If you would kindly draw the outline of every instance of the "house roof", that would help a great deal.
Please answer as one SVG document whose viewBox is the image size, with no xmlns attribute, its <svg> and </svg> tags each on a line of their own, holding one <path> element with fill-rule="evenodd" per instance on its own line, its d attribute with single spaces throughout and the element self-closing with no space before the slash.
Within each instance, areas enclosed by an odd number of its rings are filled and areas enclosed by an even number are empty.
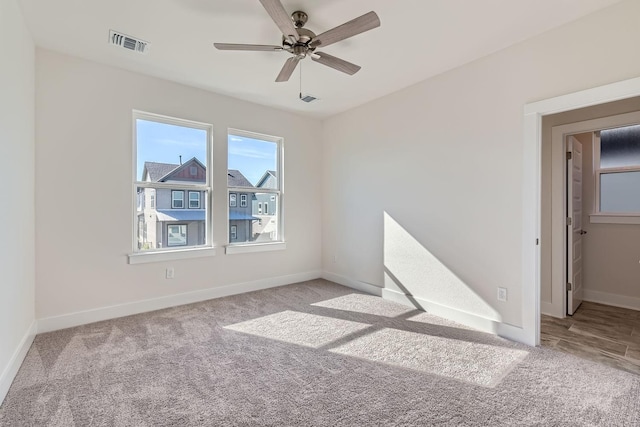
<svg viewBox="0 0 640 427">
<path fill-rule="evenodd" d="M 228 172 L 228 186 L 233 187 L 249 187 L 253 188 L 254 187 L 247 179 L 239 170 L 229 169 Z"/>
<path fill-rule="evenodd" d="M 157 217 L 158 221 L 204 221 L 206 216 L 206 211 L 203 209 L 157 209 Z"/>
<path fill-rule="evenodd" d="M 149 175 L 151 181 L 157 182 L 165 179 L 175 172 L 185 167 L 192 162 L 196 162 L 206 169 L 206 167 L 194 157 L 181 165 L 155 162 L 145 162 L 144 167 Z M 229 169 L 228 172 L 228 185 L 231 187 L 246 187 L 255 188 L 239 170 Z M 273 171 L 266 171 L 274 174 L 276 173 Z"/>
<path fill-rule="evenodd" d="M 276 175 L 276 171 L 271 170 L 267 170 L 259 180 L 257 184 L 256 183 L 256 187 L 262 187 L 265 185 L 264 184 L 269 177 L 272 176 L 277 179 Z"/>
<path fill-rule="evenodd" d="M 172 170 L 166 173 L 165 175 L 158 179 L 158 181 L 165 181 L 173 175 L 175 175 L 180 171 L 184 169 L 189 166 L 195 164 L 206 170 L 206 166 L 199 161 L 196 157 L 192 157 L 192 158 L 186 161 L 180 165 L 175 165 L 176 167 Z"/>
<path fill-rule="evenodd" d="M 150 181 L 157 182 L 161 178 L 168 174 L 179 167 L 179 164 L 173 164 L 153 162 L 144 162 L 144 168 L 148 174 Z"/>
<path fill-rule="evenodd" d="M 251 215 L 250 215 L 235 211 L 230 211 L 229 214 L 229 220 L 247 220 L 256 221 L 260 219 Z"/>
</svg>

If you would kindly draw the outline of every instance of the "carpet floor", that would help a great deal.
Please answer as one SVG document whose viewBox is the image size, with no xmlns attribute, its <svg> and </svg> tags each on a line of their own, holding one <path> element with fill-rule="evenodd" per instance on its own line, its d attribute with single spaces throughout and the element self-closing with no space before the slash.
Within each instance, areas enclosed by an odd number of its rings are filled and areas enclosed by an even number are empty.
<svg viewBox="0 0 640 427">
<path fill-rule="evenodd" d="M 96 323 L 37 336 L 0 409 L 0 426 L 426 426 L 430 425 L 473 426 L 640 426 L 640 376 L 544 348 L 533 348 L 476 331 L 431 315 L 321 280 L 307 282 Z"/>
</svg>

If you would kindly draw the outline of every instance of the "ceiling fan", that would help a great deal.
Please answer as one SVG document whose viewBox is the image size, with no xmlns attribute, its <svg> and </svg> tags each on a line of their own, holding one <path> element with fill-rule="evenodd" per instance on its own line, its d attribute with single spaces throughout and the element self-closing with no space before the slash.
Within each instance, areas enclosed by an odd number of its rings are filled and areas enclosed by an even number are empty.
<svg viewBox="0 0 640 427">
<path fill-rule="evenodd" d="M 350 75 L 356 74 L 362 67 L 323 52 L 314 52 L 319 47 L 324 47 L 380 26 L 380 21 L 376 13 L 372 11 L 352 20 L 318 35 L 307 29 L 303 28 L 308 19 L 307 13 L 300 11 L 296 11 L 289 15 L 279 0 L 259 0 L 278 27 L 282 33 L 282 45 L 231 44 L 225 43 L 213 43 L 218 50 L 257 51 L 285 51 L 293 55 L 285 63 L 276 79 L 276 82 L 284 82 L 289 80 L 299 61 L 308 56 L 314 61 Z"/>
</svg>

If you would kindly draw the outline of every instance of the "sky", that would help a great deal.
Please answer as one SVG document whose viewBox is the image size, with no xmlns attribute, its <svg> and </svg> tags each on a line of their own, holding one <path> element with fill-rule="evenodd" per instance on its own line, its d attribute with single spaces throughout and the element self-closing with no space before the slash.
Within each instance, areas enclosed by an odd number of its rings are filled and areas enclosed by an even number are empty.
<svg viewBox="0 0 640 427">
<path fill-rule="evenodd" d="M 173 125 L 140 119 L 136 120 L 137 141 L 137 179 L 141 179 L 145 161 L 178 164 L 180 154 L 183 162 L 195 157 L 206 166 L 210 166 L 206 163 L 206 131 L 197 129 Z M 238 169 L 254 186 L 263 175 L 266 170 L 276 170 L 276 163 L 277 143 L 238 136 L 228 135 L 228 169 Z"/>
</svg>

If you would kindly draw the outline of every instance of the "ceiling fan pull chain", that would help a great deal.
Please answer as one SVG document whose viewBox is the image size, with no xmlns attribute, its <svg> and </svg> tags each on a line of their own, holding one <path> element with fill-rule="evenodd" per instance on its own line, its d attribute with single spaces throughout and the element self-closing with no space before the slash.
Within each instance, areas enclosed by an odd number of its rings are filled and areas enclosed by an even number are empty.
<svg viewBox="0 0 640 427">
<path fill-rule="evenodd" d="M 299 68 L 300 77 L 299 78 L 299 99 L 302 99 L 302 69 L 303 65 L 301 61 Z"/>
</svg>

